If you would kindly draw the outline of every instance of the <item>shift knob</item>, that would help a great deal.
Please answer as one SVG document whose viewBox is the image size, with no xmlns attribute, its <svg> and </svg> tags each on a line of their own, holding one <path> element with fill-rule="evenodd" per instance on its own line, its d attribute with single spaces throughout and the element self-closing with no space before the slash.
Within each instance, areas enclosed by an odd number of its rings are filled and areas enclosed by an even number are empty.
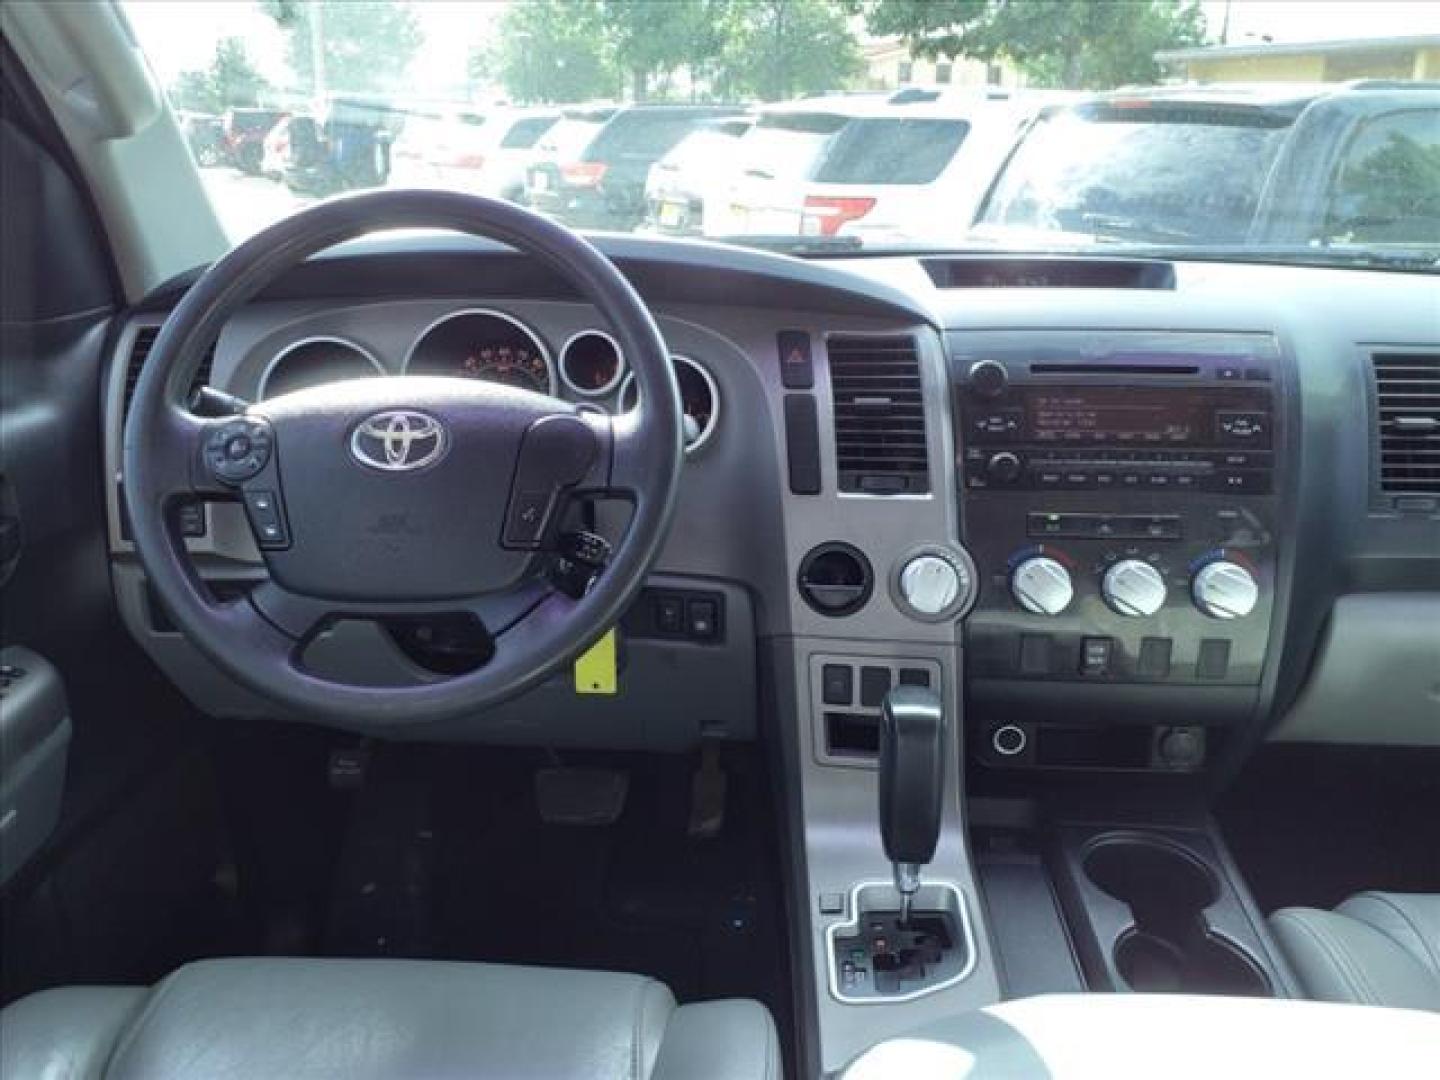
<svg viewBox="0 0 1440 1080">
<path fill-rule="evenodd" d="M 883 699 L 879 764 L 879 811 L 881 836 L 886 856 L 894 864 L 917 868 L 931 862 L 937 845 L 941 821 L 944 772 L 944 715 L 940 697 L 927 687 L 897 686 Z"/>
</svg>

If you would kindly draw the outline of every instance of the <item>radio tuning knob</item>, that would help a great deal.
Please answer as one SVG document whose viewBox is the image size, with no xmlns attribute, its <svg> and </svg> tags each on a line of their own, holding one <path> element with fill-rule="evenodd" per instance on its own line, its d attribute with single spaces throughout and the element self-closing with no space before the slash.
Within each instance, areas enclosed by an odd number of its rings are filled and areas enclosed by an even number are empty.
<svg viewBox="0 0 1440 1080">
<path fill-rule="evenodd" d="M 983 398 L 994 398 L 1002 393 L 1008 383 L 1008 373 L 1003 364 L 993 360 L 981 360 L 972 364 L 968 370 L 967 383 L 972 393 Z"/>
<path fill-rule="evenodd" d="M 1019 477 L 1022 465 L 1021 459 L 1014 453 L 1007 451 L 1002 451 L 991 456 L 986 463 L 986 473 L 987 477 L 1006 484 L 1011 483 Z"/>
<path fill-rule="evenodd" d="M 1116 563 L 1105 572 L 1101 584 L 1103 597 L 1111 609 L 1124 616 L 1143 617 L 1153 616 L 1163 607 L 1166 597 L 1166 585 L 1160 573 L 1148 563 L 1137 559 L 1125 559 Z"/>
<path fill-rule="evenodd" d="M 1194 576 L 1191 588 L 1194 603 L 1204 614 L 1217 619 L 1244 618 L 1253 611 L 1259 601 L 1259 587 L 1253 575 L 1241 565 L 1224 559 L 1205 564 Z"/>
<path fill-rule="evenodd" d="M 1071 578 L 1065 567 L 1053 558 L 1036 556 L 1022 561 L 1014 570 L 1011 581 L 1012 595 L 1023 608 L 1035 614 L 1049 616 L 1057 616 L 1068 607 L 1074 594 Z"/>
</svg>

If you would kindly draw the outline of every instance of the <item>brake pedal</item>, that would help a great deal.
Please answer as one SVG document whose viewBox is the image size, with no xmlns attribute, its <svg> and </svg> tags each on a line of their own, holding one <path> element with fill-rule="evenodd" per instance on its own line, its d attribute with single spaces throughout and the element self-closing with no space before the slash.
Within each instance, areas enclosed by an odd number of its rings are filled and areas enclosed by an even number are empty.
<svg viewBox="0 0 1440 1080">
<path fill-rule="evenodd" d="M 534 781 L 536 802 L 541 819 L 546 824 L 576 826 L 606 826 L 616 823 L 624 809 L 629 789 L 629 774 L 620 770 L 570 767 L 547 767 L 536 770 Z"/>
<path fill-rule="evenodd" d="M 713 745 L 702 746 L 700 765 L 692 776 L 691 807 L 688 835 L 694 839 L 709 839 L 719 834 L 724 824 L 727 789 L 727 778 L 719 762 L 719 754 Z"/>
</svg>

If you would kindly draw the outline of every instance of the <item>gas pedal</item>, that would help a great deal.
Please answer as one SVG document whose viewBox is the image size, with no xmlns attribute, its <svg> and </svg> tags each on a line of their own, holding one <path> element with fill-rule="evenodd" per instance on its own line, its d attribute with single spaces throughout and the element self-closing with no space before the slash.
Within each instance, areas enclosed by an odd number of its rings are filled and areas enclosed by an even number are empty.
<svg viewBox="0 0 1440 1080">
<path fill-rule="evenodd" d="M 534 784 L 536 803 L 541 819 L 545 824 L 586 827 L 609 826 L 617 821 L 624 810 L 629 789 L 629 773 L 620 770 L 597 768 L 557 767 L 540 768 L 535 772 Z"/>
<path fill-rule="evenodd" d="M 727 790 L 727 777 L 720 765 L 718 749 L 708 744 L 702 747 L 700 764 L 692 776 L 691 805 L 688 835 L 693 839 L 709 839 L 718 835 L 723 828 L 725 815 Z"/>
</svg>

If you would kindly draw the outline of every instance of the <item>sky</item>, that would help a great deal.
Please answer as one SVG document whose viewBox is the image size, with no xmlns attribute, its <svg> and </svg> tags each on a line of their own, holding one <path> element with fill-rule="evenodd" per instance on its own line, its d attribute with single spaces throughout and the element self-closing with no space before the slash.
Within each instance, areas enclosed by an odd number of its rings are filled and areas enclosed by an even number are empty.
<svg viewBox="0 0 1440 1080">
<path fill-rule="evenodd" d="M 1217 38 L 1229 8 L 1229 44 L 1259 43 L 1265 34 L 1278 43 L 1440 33 L 1440 4 L 1431 0 L 1228 0 L 1201 0 L 1212 36 Z M 241 36 L 262 73 L 274 83 L 284 80 L 285 34 L 249 0 L 121 0 L 156 73 L 169 84 L 181 71 L 206 67 L 220 37 Z M 413 4 L 426 39 L 412 67 L 412 91 L 420 97 L 462 84 L 469 52 L 492 36 L 506 0 L 420 0 Z"/>
</svg>

